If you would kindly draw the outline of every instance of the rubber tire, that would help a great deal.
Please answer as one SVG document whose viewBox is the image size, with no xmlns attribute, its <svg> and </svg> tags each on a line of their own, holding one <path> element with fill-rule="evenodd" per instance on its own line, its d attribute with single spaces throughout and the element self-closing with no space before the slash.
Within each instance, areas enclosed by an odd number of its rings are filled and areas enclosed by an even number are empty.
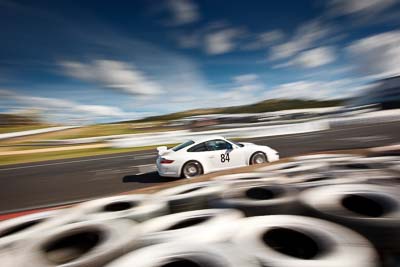
<svg viewBox="0 0 400 267">
<path fill-rule="evenodd" d="M 334 175 L 330 174 L 322 173 L 315 173 L 313 174 L 306 174 L 298 176 L 289 180 L 288 185 L 302 191 L 312 188 L 329 185 L 344 184 L 349 184 L 360 183 L 367 182 L 365 178 L 361 176 L 352 176 L 348 175 L 344 177 L 339 178 Z"/>
<path fill-rule="evenodd" d="M 356 158 L 358 159 L 353 159 L 345 161 L 339 162 L 331 162 L 330 165 L 330 169 L 337 169 L 351 171 L 360 171 L 377 170 L 381 170 L 386 168 L 390 166 L 391 164 L 385 160 L 384 159 L 374 158 Z"/>
<path fill-rule="evenodd" d="M 16 251 L 18 258 L 16 267 L 30 266 L 31 267 L 54 267 L 58 266 L 73 267 L 99 267 L 113 260 L 131 250 L 137 241 L 137 230 L 134 223 L 128 220 L 109 220 L 106 222 L 81 222 L 63 226 L 34 236 L 24 242 Z M 78 233 L 83 235 L 73 243 L 68 243 L 68 238 L 77 238 Z M 83 236 L 87 236 L 87 245 L 82 240 Z M 81 247 L 83 243 L 88 247 Z"/>
<path fill-rule="evenodd" d="M 258 267 L 260 266 L 257 260 L 253 257 L 242 252 L 243 251 L 229 244 L 211 244 L 181 243 L 166 243 L 143 248 L 130 253 L 120 258 L 105 266 L 106 267 L 156 267 L 165 266 L 168 264 L 175 263 L 179 266 L 187 266 L 187 264 L 202 267 Z M 180 265 L 175 262 L 180 260 Z M 185 264 L 182 262 L 186 260 Z"/>
<path fill-rule="evenodd" d="M 391 186 L 400 187 L 400 176 L 394 176 L 392 177 L 381 177 L 377 178 L 373 177 L 372 178 L 368 178 L 367 181 L 370 184 L 374 184 L 386 186 Z"/>
<path fill-rule="evenodd" d="M 371 244 L 359 234 L 341 226 L 325 221 L 308 217 L 289 215 L 271 215 L 269 216 L 260 216 L 243 219 L 239 224 L 240 230 L 232 239 L 233 243 L 239 246 L 246 252 L 251 253 L 258 258 L 262 266 L 275 267 L 332 267 L 336 266 L 347 267 L 372 267 L 377 266 L 377 255 Z M 306 238 L 302 240 L 313 240 L 309 243 L 295 238 L 297 234 Z M 281 252 L 277 251 L 281 248 Z"/>
<path fill-rule="evenodd" d="M 4 267 L 15 267 L 17 263 L 15 259 L 15 255 L 13 255 L 12 251 L 11 251 L 4 249 L 0 249 L 0 256 L 1 266 Z"/>
<path fill-rule="evenodd" d="M 51 219 L 62 214 L 62 211 L 58 210 L 52 210 L 50 211 L 40 212 L 18 217 L 0 222 L 0 249 L 8 249 L 12 247 L 15 243 L 19 241 L 27 238 L 30 236 L 66 223 L 70 222 L 70 220 L 55 220 L 50 223 L 49 222 Z M 29 227 L 21 229 L 24 225 Z M 37 223 L 30 226 L 28 225 L 35 223 Z M 66 217 L 63 218 L 67 219 Z"/>
<path fill-rule="evenodd" d="M 277 214 L 297 214 L 300 212 L 297 200 L 298 191 L 296 189 L 282 185 L 265 185 L 259 184 L 236 186 L 234 184 L 231 188 L 223 193 L 221 197 L 213 201 L 210 205 L 216 208 L 233 208 L 242 211 L 247 217 L 254 216 Z"/>
<path fill-rule="evenodd" d="M 243 217 L 243 215 L 240 211 L 231 209 L 206 209 L 177 213 L 155 218 L 146 222 L 141 225 L 141 233 L 139 239 L 139 247 L 174 241 L 190 242 L 194 240 L 200 243 L 225 242 L 230 238 L 233 232 L 237 230 L 235 222 L 236 221 Z"/>
<path fill-rule="evenodd" d="M 377 157 L 386 156 L 400 156 L 400 146 L 396 145 L 392 145 L 394 146 L 389 146 L 377 147 L 369 149 L 368 157 L 369 156 Z"/>
<path fill-rule="evenodd" d="M 263 183 L 278 183 L 285 178 L 280 176 L 274 175 L 270 175 L 262 173 L 257 173 L 251 172 L 253 173 L 240 173 L 223 175 L 212 178 L 212 180 L 222 183 L 226 184 L 230 184 L 235 183 L 233 184 L 242 183 L 258 183 L 256 182 Z"/>
<path fill-rule="evenodd" d="M 155 217 L 164 215 L 169 213 L 168 203 L 158 200 L 150 195 L 140 194 L 128 194 L 126 195 L 121 195 L 98 199 L 82 203 L 73 208 L 73 210 L 81 214 L 80 220 L 83 221 L 97 220 L 122 219 L 130 219 L 139 222 L 145 221 Z"/>
<path fill-rule="evenodd" d="M 189 179 L 194 178 L 200 176 L 204 173 L 204 171 L 203 167 L 200 162 L 193 160 L 186 162 L 183 166 L 181 172 L 181 177 L 184 178 Z M 197 168 L 199 168 L 199 174 L 195 176 L 190 177 L 186 177 L 184 173 L 185 165 L 192 163 L 193 163 L 197 165 Z"/>
<path fill-rule="evenodd" d="M 253 171 L 257 172 L 275 174 L 280 175 L 284 175 L 290 177 L 292 177 L 298 175 L 312 172 L 325 170 L 328 166 L 327 164 L 323 163 L 315 163 L 299 162 L 301 163 L 295 162 L 290 162 L 286 163 L 274 164 L 269 166 L 258 168 Z"/>
<path fill-rule="evenodd" d="M 310 154 L 312 155 L 297 156 L 293 158 L 293 162 L 305 162 L 323 163 L 336 162 L 347 161 L 350 159 L 355 159 L 361 157 L 360 155 L 354 154 Z"/>
<path fill-rule="evenodd" d="M 200 209 L 205 209 L 209 208 L 209 202 L 214 199 L 218 197 L 225 189 L 226 191 L 227 186 L 213 181 L 206 181 L 208 182 L 191 183 L 178 186 L 170 188 L 157 192 L 154 196 L 156 198 L 167 203 L 171 212 L 174 213 L 193 210 Z"/>
<path fill-rule="evenodd" d="M 267 155 L 264 152 L 258 151 L 254 153 L 253 153 L 250 158 L 249 161 L 249 165 L 253 165 L 267 163 L 269 162 L 268 159 Z M 261 163 L 253 163 L 253 158 L 258 155 L 260 155 L 261 153 L 264 157 L 265 161 Z"/>
<path fill-rule="evenodd" d="M 332 221 L 346 226 L 362 234 L 374 243 L 378 249 L 400 252 L 400 196 L 398 188 L 386 187 L 377 185 L 359 184 L 335 185 L 310 189 L 303 192 L 300 196 L 300 202 L 304 206 L 307 215 Z M 360 210 L 360 208 L 368 206 L 368 210 Z"/>
</svg>

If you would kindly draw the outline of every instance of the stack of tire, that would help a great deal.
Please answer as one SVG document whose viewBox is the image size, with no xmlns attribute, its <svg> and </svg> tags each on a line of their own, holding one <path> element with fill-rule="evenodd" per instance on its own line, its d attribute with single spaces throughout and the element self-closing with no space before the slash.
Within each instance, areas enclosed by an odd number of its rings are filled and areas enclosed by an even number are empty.
<svg viewBox="0 0 400 267">
<path fill-rule="evenodd" d="M 0 222 L 0 267 L 102 267 L 177 267 L 181 266 L 192 267 L 339 267 L 391 267 L 400 266 L 400 156 L 363 157 L 358 155 L 321 154 L 295 158 L 291 161 L 257 168 L 252 173 L 242 173 L 215 177 L 212 181 L 189 183 L 149 195 L 139 194 L 123 195 L 93 200 L 65 209 L 42 212 Z"/>
</svg>

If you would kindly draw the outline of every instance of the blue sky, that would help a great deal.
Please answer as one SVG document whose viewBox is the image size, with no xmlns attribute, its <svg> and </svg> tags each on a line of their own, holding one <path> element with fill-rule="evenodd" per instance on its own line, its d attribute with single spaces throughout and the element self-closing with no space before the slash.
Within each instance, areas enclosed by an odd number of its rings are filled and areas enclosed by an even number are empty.
<svg viewBox="0 0 400 267">
<path fill-rule="evenodd" d="M 353 96 L 367 87 L 369 82 L 380 78 L 400 74 L 400 5 L 398 0 L 221 1 L 179 0 L 153 1 L 149 0 L 125 1 L 22 1 L 0 0 L 0 112 L 38 112 L 50 121 L 69 122 L 79 121 L 90 122 L 115 121 L 196 108 L 227 106 L 245 104 L 272 98 L 331 99 Z"/>
</svg>

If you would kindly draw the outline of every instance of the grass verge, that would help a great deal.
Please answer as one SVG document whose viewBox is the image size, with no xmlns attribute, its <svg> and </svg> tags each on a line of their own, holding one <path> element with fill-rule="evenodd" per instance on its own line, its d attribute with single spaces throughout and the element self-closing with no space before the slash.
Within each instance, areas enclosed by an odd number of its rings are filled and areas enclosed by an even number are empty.
<svg viewBox="0 0 400 267">
<path fill-rule="evenodd" d="M 0 129 L 0 134 L 7 133 L 17 132 L 24 131 L 40 129 L 44 128 L 53 127 L 52 125 L 22 125 L 20 126 L 1 126 Z"/>
</svg>

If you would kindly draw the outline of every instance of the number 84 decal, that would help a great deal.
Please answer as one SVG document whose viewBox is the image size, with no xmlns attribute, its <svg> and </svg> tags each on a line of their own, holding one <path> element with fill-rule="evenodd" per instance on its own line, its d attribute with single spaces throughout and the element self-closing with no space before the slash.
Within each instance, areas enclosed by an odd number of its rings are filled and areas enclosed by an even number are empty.
<svg viewBox="0 0 400 267">
<path fill-rule="evenodd" d="M 225 154 L 221 154 L 221 161 L 223 164 L 226 160 L 227 161 L 229 162 L 230 160 L 229 153 Z"/>
</svg>

